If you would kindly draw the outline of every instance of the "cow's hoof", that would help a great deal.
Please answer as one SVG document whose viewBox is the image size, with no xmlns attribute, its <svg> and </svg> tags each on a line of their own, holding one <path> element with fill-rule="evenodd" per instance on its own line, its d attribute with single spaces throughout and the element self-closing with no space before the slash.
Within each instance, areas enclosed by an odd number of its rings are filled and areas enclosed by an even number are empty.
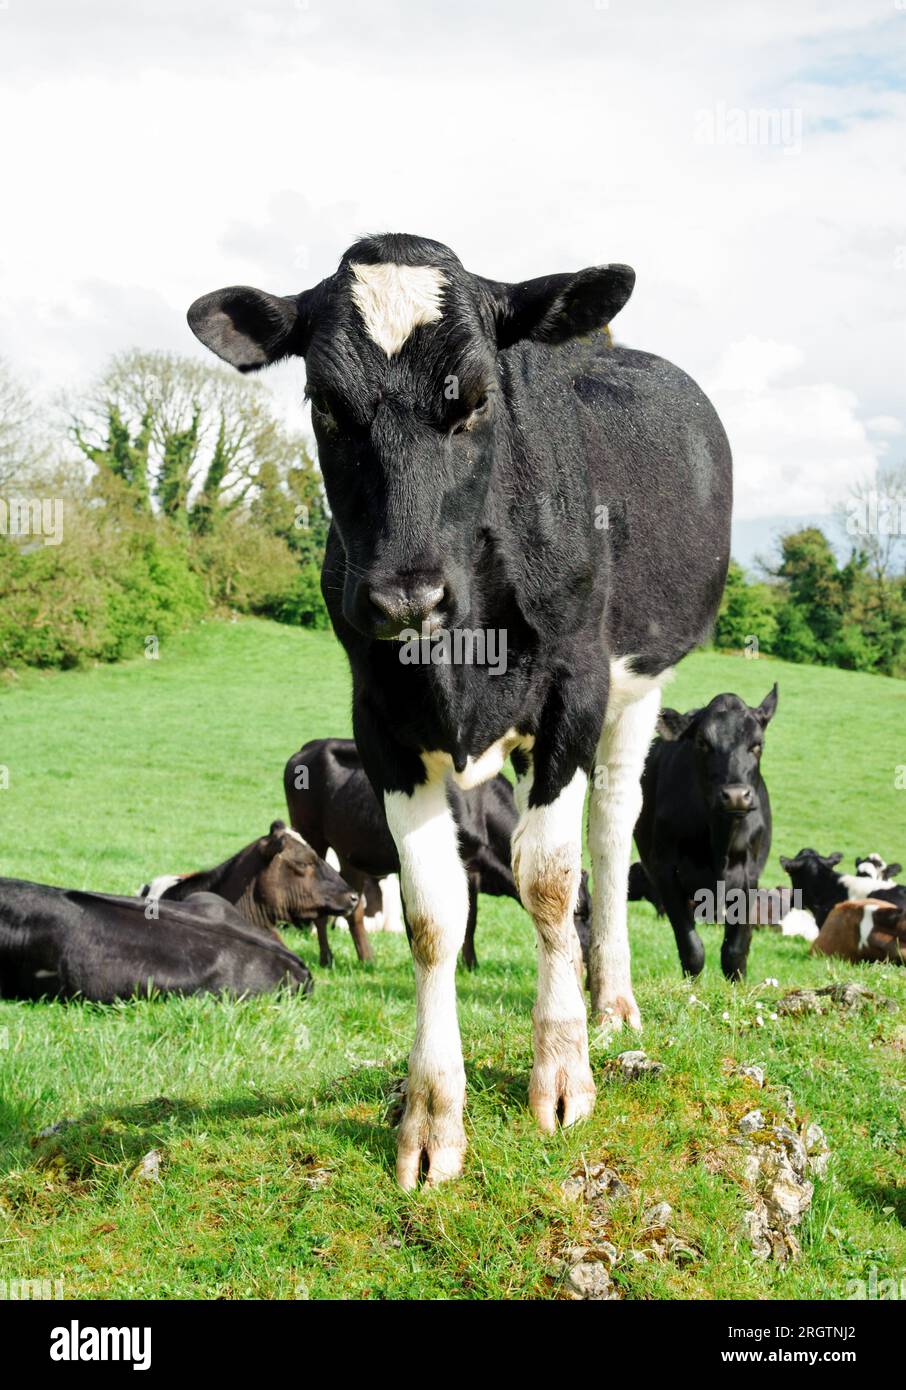
<svg viewBox="0 0 906 1390">
<path fill-rule="evenodd" d="M 400 1126 L 397 1149 L 396 1175 L 399 1185 L 405 1190 L 413 1190 L 422 1178 L 426 1186 L 434 1187 L 461 1175 L 466 1147 L 466 1138 L 462 1120 L 464 1096 L 464 1078 L 449 1086 L 436 1083 L 425 1086 L 417 1086 L 409 1076 L 406 1092 L 406 1107 Z"/>
<path fill-rule="evenodd" d="M 566 1127 L 590 1116 L 594 1110 L 596 1091 L 589 1063 L 585 1019 L 580 1022 L 534 1025 L 534 1063 L 529 1088 L 529 1105 L 539 1126 L 544 1133 L 554 1133 L 558 1124 Z"/>
<path fill-rule="evenodd" d="M 621 1032 L 624 1026 L 637 1031 L 642 1031 L 642 1023 L 640 1011 L 632 994 L 625 996 L 619 996 L 596 1007 L 595 1011 L 597 1024 L 596 1031 L 597 1038 L 604 1041 Z"/>
<path fill-rule="evenodd" d="M 568 1068 L 561 1067 L 553 1069 L 548 1066 L 533 1068 L 529 1089 L 529 1101 L 532 1112 L 541 1130 L 548 1135 L 554 1133 L 558 1124 L 566 1127 L 589 1117 L 594 1111 L 596 1092 L 591 1070 L 587 1065 Z"/>
</svg>

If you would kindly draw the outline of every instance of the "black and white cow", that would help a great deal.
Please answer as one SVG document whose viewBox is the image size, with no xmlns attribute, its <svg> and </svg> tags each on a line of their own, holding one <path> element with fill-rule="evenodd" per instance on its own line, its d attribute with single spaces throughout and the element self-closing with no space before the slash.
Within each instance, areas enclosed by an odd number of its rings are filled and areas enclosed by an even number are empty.
<svg viewBox="0 0 906 1390">
<path fill-rule="evenodd" d="M 322 857 L 333 851 L 343 878 L 360 893 L 359 911 L 370 896 L 376 907 L 388 877 L 399 873 L 399 858 L 381 801 L 376 796 L 366 775 L 355 742 L 349 738 L 312 739 L 288 760 L 284 770 L 284 787 L 291 824 Z M 511 786 L 502 773 L 486 782 L 464 793 L 451 781 L 447 786 L 447 798 L 458 829 L 460 855 L 469 879 L 469 916 L 461 955 L 468 969 L 476 968 L 475 936 L 479 893 L 519 898 L 511 867 L 511 839 L 519 819 Z M 589 934 L 590 898 L 583 870 L 575 913 L 575 927 L 586 955 Z M 332 958 L 326 938 L 326 917 L 318 922 L 322 965 L 330 964 Z"/>
<path fill-rule="evenodd" d="M 789 876 L 794 888 L 799 892 L 803 908 L 812 914 L 819 930 L 834 906 L 847 901 L 879 900 L 906 909 L 906 887 L 874 876 L 842 875 L 835 869 L 843 857 L 839 851 L 825 857 L 812 848 L 804 848 L 791 858 L 780 856 L 780 863 Z"/>
<path fill-rule="evenodd" d="M 237 995 L 256 994 L 284 986 L 310 993 L 312 977 L 302 960 L 277 941 L 249 927 L 231 905 L 207 893 L 183 902 L 161 902 L 57 888 L 25 881 L 0 879 L 0 997 L 35 1000 L 46 997 L 107 1002 L 147 992 L 150 987 L 161 993 L 230 992 Z"/>
<path fill-rule="evenodd" d="M 639 777 L 654 728 L 664 674 L 708 634 L 718 608 L 729 559 L 731 451 L 716 412 L 694 382 L 669 362 L 612 344 L 604 328 L 629 299 L 636 276 L 626 265 L 606 265 L 509 284 L 470 273 L 446 246 L 419 237 L 394 234 L 367 237 L 345 253 L 335 274 L 303 293 L 281 296 L 242 286 L 218 290 L 193 303 L 188 322 L 204 344 L 243 372 L 292 356 L 304 357 L 320 464 L 332 517 L 321 583 L 333 625 L 352 665 L 354 737 L 397 844 L 415 968 L 417 1017 L 397 1159 L 398 1180 L 410 1189 L 424 1169 L 432 1185 L 461 1172 L 465 1078 L 456 1007 L 455 965 L 469 913 L 467 884 L 444 786 L 448 777 L 465 789 L 495 776 L 510 755 L 518 778 L 519 824 L 513 838 L 513 871 L 539 940 L 530 1105 L 545 1131 L 589 1115 L 595 1098 L 572 918 L 579 884 L 583 810 L 590 769 L 599 767 L 590 804 L 590 844 L 595 884 L 589 976 L 594 1018 L 608 1026 L 640 1023 L 630 977 L 626 892 L 631 835 L 640 805 Z M 414 662 L 408 639 L 415 632 L 454 656 Z M 470 659 L 488 635 L 506 648 L 506 663 Z"/>
<path fill-rule="evenodd" d="M 650 897 L 659 911 L 666 913 L 673 928 L 684 974 L 698 974 L 704 966 L 704 948 L 695 927 L 695 895 L 707 890 L 715 904 L 734 890 L 750 900 L 770 852 L 772 826 L 770 800 L 760 767 L 765 731 L 777 707 L 777 685 L 755 709 L 733 693 L 716 695 L 707 706 L 684 713 L 664 708 L 658 726 L 660 735 L 651 748 L 642 778 L 643 806 L 634 832 L 643 870 L 633 865 L 629 892 Z M 753 922 L 748 915 L 727 912 L 720 962 L 725 976 L 736 979 L 745 975 Z"/>
<path fill-rule="evenodd" d="M 886 863 L 883 857 L 876 852 L 856 857 L 855 868 L 857 877 L 880 880 L 893 881 L 902 870 L 901 863 Z"/>
</svg>

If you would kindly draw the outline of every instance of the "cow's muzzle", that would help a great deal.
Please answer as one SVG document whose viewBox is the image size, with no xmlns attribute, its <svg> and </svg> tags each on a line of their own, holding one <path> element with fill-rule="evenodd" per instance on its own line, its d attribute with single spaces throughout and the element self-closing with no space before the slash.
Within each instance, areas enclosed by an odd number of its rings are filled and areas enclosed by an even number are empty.
<svg viewBox="0 0 906 1390">
<path fill-rule="evenodd" d="M 369 585 L 364 596 L 373 636 L 382 639 L 394 639 L 407 630 L 415 630 L 421 635 L 424 631 L 431 632 L 443 626 L 448 593 L 446 585 L 438 581 L 411 580 Z"/>
<path fill-rule="evenodd" d="M 739 816 L 747 814 L 755 806 L 755 794 L 752 788 L 743 784 L 722 786 L 719 793 L 721 810 L 729 814 Z"/>
</svg>

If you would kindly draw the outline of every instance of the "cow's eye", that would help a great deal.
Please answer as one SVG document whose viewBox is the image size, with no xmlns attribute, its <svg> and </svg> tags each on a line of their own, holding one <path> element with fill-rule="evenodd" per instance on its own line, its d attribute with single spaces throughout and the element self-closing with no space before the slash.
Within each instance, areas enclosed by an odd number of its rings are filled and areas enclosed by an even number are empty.
<svg viewBox="0 0 906 1390">
<path fill-rule="evenodd" d="M 752 752 L 757 758 L 761 756 L 763 749 L 763 745 L 759 743 L 752 746 Z"/>
<path fill-rule="evenodd" d="M 489 394 L 484 394 L 479 399 L 468 414 L 457 421 L 452 428 L 451 434 L 461 434 L 470 430 L 487 412 L 489 404 Z"/>
</svg>

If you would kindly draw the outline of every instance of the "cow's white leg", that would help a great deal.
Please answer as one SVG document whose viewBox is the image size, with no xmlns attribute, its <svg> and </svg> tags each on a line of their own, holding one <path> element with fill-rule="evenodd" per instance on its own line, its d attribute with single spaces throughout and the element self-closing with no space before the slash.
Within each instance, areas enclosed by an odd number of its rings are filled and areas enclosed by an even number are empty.
<svg viewBox="0 0 906 1390">
<path fill-rule="evenodd" d="M 581 949 L 573 922 L 580 877 L 582 817 L 587 778 L 579 771 L 551 805 L 527 809 L 528 779 L 520 781 L 519 796 L 521 815 L 512 839 L 512 865 L 521 900 L 535 922 L 538 950 L 538 990 L 533 1016 L 534 1061 L 529 1090 L 530 1107 L 543 1131 L 553 1132 L 559 1119 L 566 1126 L 592 1113 L 596 1090 L 589 1065 L 586 1012 L 581 983 Z"/>
<path fill-rule="evenodd" d="M 464 938 L 468 909 L 467 877 L 459 855 L 457 830 L 447 802 L 443 776 L 417 787 L 411 796 L 396 792 L 385 793 L 386 816 L 400 857 L 402 896 L 411 933 L 416 987 L 416 1037 L 410 1054 L 405 1111 L 398 1136 L 397 1177 L 403 1189 L 417 1185 L 424 1156 L 428 1163 L 427 1182 L 434 1185 L 461 1173 L 466 1142 L 463 1121 L 465 1078 L 457 1014 L 455 978 L 457 957 Z"/>
<path fill-rule="evenodd" d="M 394 933 L 402 933 L 406 930 L 402 917 L 402 906 L 400 892 L 399 880 L 396 874 L 392 874 L 380 880 L 380 884 L 383 902 L 383 931 Z"/>
<path fill-rule="evenodd" d="M 630 703 L 617 703 L 602 730 L 590 799 L 589 846 L 593 868 L 593 896 L 589 967 L 592 1012 L 605 1032 L 618 1031 L 624 1022 L 635 1028 L 641 1028 L 641 1019 L 632 988 L 627 916 L 628 874 L 634 828 L 643 803 L 640 782 L 645 759 L 654 734 L 660 702 L 660 688 L 654 688 Z"/>
</svg>

